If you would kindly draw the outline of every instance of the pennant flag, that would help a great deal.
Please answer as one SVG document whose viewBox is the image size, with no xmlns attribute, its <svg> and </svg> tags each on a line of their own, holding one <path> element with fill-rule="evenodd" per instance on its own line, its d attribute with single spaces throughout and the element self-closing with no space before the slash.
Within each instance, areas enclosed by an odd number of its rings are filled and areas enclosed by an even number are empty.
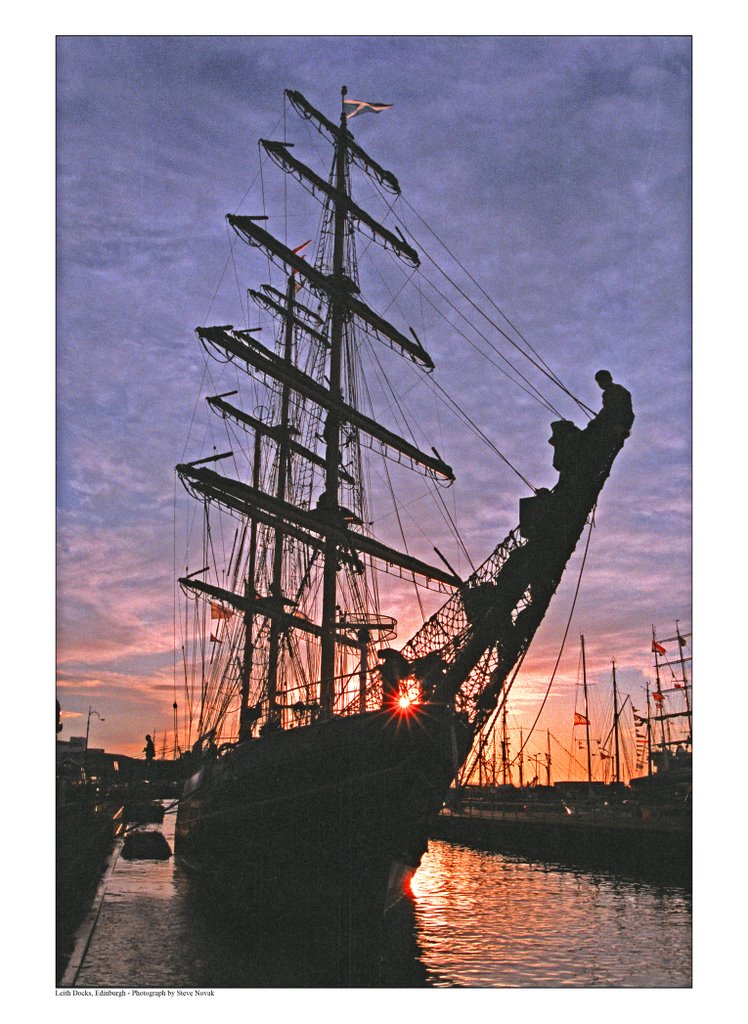
<svg viewBox="0 0 748 1024">
<path fill-rule="evenodd" d="M 665 699 L 665 695 L 661 693 L 657 692 L 655 692 L 652 696 L 655 701 L 659 703 L 663 701 Z"/>
<path fill-rule="evenodd" d="M 674 685 L 674 689 L 682 689 L 684 688 L 682 683 L 675 682 L 673 685 Z"/>
<path fill-rule="evenodd" d="M 211 602 L 211 620 L 226 620 L 231 619 L 234 613 L 232 610 L 225 608 L 218 604 Z"/>
<path fill-rule="evenodd" d="M 665 648 L 660 644 L 653 640 L 652 647 L 652 652 L 657 653 L 661 655 L 665 655 L 667 653 Z"/>
<path fill-rule="evenodd" d="M 312 240 L 310 239 L 305 242 L 292 250 L 293 254 L 301 254 L 306 247 L 310 245 Z M 296 269 L 291 269 L 291 277 L 295 277 L 296 273 L 297 273 Z M 296 291 L 300 290 L 300 288 L 304 285 L 300 284 L 296 286 Z"/>
<path fill-rule="evenodd" d="M 221 644 L 222 642 L 217 636 L 212 633 L 211 632 L 210 638 L 210 642 L 212 643 Z"/>
<path fill-rule="evenodd" d="M 343 103 L 356 108 L 346 115 L 348 120 L 361 113 L 378 113 L 384 110 L 392 108 L 392 104 L 377 102 L 371 102 L 345 99 Z"/>
<path fill-rule="evenodd" d="M 575 712 L 574 717 L 574 725 L 589 725 L 588 719 L 584 716 L 577 712 Z"/>
<path fill-rule="evenodd" d="M 681 647 L 686 647 L 687 643 L 686 639 L 680 636 L 678 636 L 678 640 Z"/>
</svg>

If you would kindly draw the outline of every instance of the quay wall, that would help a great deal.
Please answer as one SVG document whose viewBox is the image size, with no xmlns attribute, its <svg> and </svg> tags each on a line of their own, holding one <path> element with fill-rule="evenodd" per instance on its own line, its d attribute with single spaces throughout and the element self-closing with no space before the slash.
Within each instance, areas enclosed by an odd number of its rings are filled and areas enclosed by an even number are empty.
<svg viewBox="0 0 748 1024">
<path fill-rule="evenodd" d="M 625 817 L 543 813 L 507 812 L 472 809 L 466 812 L 445 810 L 433 819 L 430 837 L 487 850 L 518 855 L 531 859 L 620 872 L 664 884 L 690 885 L 692 862 L 692 838 L 690 818 L 678 820 L 645 820 Z"/>
</svg>

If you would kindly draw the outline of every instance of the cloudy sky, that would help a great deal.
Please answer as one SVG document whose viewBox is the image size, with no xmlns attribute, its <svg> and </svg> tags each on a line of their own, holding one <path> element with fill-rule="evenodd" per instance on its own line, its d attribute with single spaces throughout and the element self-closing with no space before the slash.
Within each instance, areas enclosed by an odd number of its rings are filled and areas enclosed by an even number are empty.
<svg viewBox="0 0 748 1024">
<path fill-rule="evenodd" d="M 174 672 L 175 462 L 206 454 L 192 420 L 197 401 L 210 390 L 193 328 L 199 323 L 242 323 L 234 266 L 242 289 L 267 279 L 251 254 L 230 246 L 223 217 L 228 212 L 258 213 L 261 183 L 271 192 L 280 173 L 269 167 L 258 180 L 257 138 L 283 136 L 283 88 L 294 88 L 334 118 L 343 82 L 354 97 L 393 103 L 392 111 L 351 123 L 358 141 L 399 178 L 407 204 L 399 208 L 416 239 L 496 322 L 501 318 L 441 246 L 446 245 L 577 397 L 595 409 L 600 405 L 593 373 L 604 366 L 632 391 L 637 422 L 603 495 L 565 653 L 540 726 L 570 745 L 580 632 L 586 636 L 589 673 L 604 702 L 614 657 L 621 687 L 638 703 L 651 670 L 651 625 L 670 637 L 676 619 L 690 631 L 691 291 L 691 45 L 686 37 L 67 37 L 58 40 L 58 259 L 57 388 L 58 692 L 66 715 L 64 736 L 83 734 L 89 705 L 107 718 L 94 724 L 92 743 L 123 752 L 140 752 L 145 732 L 170 730 Z M 400 326 L 414 324 L 436 364 L 436 379 L 534 486 L 553 485 L 548 424 L 555 417 L 505 377 L 493 345 L 520 367 L 564 415 L 579 418 L 578 409 L 539 377 L 474 310 L 472 328 L 450 329 L 431 307 L 409 321 L 397 306 L 387 313 Z M 435 415 L 432 440 L 459 476 L 450 499 L 472 559 L 479 563 L 514 525 L 526 485 L 413 375 L 403 379 L 418 430 Z M 514 725 L 533 722 L 566 626 L 579 568 L 578 552 L 518 680 L 512 713 Z M 303 242 L 315 229 L 302 202 L 276 230 Z M 307 163 L 316 161 L 305 125 L 289 110 L 284 128 Z M 425 295 L 443 280 L 427 260 Z"/>
</svg>

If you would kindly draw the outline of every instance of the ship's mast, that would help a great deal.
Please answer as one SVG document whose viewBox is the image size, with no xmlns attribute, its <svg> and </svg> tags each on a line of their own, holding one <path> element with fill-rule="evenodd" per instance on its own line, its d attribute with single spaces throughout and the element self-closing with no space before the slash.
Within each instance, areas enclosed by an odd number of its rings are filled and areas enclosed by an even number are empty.
<svg viewBox="0 0 748 1024">
<path fill-rule="evenodd" d="M 253 519 L 250 526 L 250 542 L 244 593 L 246 603 L 244 613 L 244 647 L 242 665 L 239 725 L 239 737 L 242 741 L 251 735 L 251 722 L 249 718 L 249 696 L 254 657 L 253 629 L 254 623 L 254 606 L 256 592 L 257 520 Z M 254 442 L 253 477 L 253 486 L 258 490 L 260 481 L 261 447 L 261 434 L 256 430 Z"/>
<path fill-rule="evenodd" d="M 283 635 L 283 621 L 278 614 L 271 619 L 268 652 L 267 684 L 268 716 L 271 721 L 276 721 L 278 717 L 277 697 L 278 687 L 278 671 L 280 647 Z M 289 411 L 290 391 L 288 384 L 283 384 L 281 396 L 276 496 L 280 502 L 285 501 L 289 463 Z M 271 599 L 277 606 L 279 612 L 283 609 L 284 596 L 283 592 L 284 532 L 276 528 L 271 587 Z M 293 343 L 295 280 L 291 273 L 287 282 L 283 359 L 288 366 L 292 366 L 292 347 Z"/>
<path fill-rule="evenodd" d="M 617 684 L 615 666 L 615 662 L 613 659 L 612 664 L 612 679 L 613 693 L 614 715 L 613 723 L 615 743 L 615 766 L 614 781 L 620 784 L 620 758 L 619 735 L 619 722 L 618 699 Z"/>
<path fill-rule="evenodd" d="M 177 473 L 190 494 L 259 525 L 256 571 L 265 552 L 261 539 L 265 531 L 275 538 L 266 597 L 245 582 L 245 593 L 185 576 L 178 581 L 183 588 L 242 612 L 248 636 L 241 682 L 245 737 L 250 723 L 249 684 L 252 661 L 251 626 L 263 619 L 262 642 L 266 658 L 267 721 L 282 725 L 278 700 L 284 644 L 292 645 L 297 634 L 315 638 L 319 659 L 307 666 L 319 682 L 320 713 L 328 719 L 335 709 L 335 675 L 340 670 L 339 645 L 345 645 L 349 660 L 355 650 L 359 658 L 358 708 L 365 710 L 369 686 L 368 651 L 373 638 L 393 637 L 394 619 L 357 608 L 352 617 L 338 608 L 341 596 L 336 573 L 342 566 L 357 576 L 365 572 L 364 557 L 386 563 L 388 571 L 418 574 L 424 586 L 442 591 L 462 585 L 456 574 L 392 548 L 371 535 L 357 516 L 340 507 L 341 483 L 356 487 L 356 479 L 342 466 L 341 443 L 346 424 L 357 438 L 361 432 L 373 450 L 412 469 L 452 481 L 453 471 L 438 455 L 424 452 L 379 421 L 343 399 L 347 324 L 355 318 L 384 343 L 425 370 L 433 369 L 433 362 L 415 335 L 410 339 L 358 298 L 351 229 L 354 221 L 411 267 L 419 266 L 419 256 L 405 241 L 351 201 L 348 165 L 354 162 L 393 194 L 399 194 L 398 181 L 355 144 L 342 109 L 339 126 L 327 120 L 298 93 L 286 91 L 296 109 L 332 139 L 335 154 L 329 182 L 290 154 L 290 143 L 260 140 L 265 150 L 278 165 L 323 199 L 323 241 L 316 261 L 309 261 L 272 235 L 261 225 L 268 217 L 227 214 L 227 222 L 247 244 L 261 249 L 289 275 L 286 295 L 269 285 L 248 292 L 252 299 L 283 322 L 285 343 L 277 353 L 254 337 L 252 328 L 238 329 L 229 324 L 195 328 L 198 338 L 211 355 L 215 352 L 278 387 L 280 420 L 269 424 L 225 401 L 225 394 L 208 398 L 209 406 L 222 417 L 275 442 L 277 477 L 272 494 L 262 490 L 257 476 L 248 484 L 204 466 L 234 453 L 177 465 Z M 291 424 L 294 400 L 317 407 L 311 418 L 322 417 L 321 437 L 315 430 L 301 442 Z M 310 554 L 298 595 L 284 594 L 290 583 L 285 571 L 291 542 Z M 313 477 L 306 469 L 290 488 L 292 464 L 321 467 L 324 475 L 322 491 L 314 508 L 310 505 Z M 327 322 L 296 299 L 295 282 L 302 282 L 327 308 Z M 297 331 L 310 341 L 314 357 L 305 370 L 295 363 Z M 307 601 L 319 599 L 319 618 L 293 606 L 302 591 Z M 316 451 L 318 437 L 324 446 Z M 299 716 L 292 724 L 304 724 Z"/>
<path fill-rule="evenodd" d="M 688 726 L 688 738 L 690 743 L 692 738 L 692 728 L 691 707 L 689 695 L 689 682 L 686 674 L 685 659 L 683 655 L 683 648 L 685 640 L 680 633 L 678 620 L 676 620 L 676 636 L 678 644 L 679 659 L 681 666 L 681 675 L 685 700 Z"/>
<path fill-rule="evenodd" d="M 585 643 L 584 635 L 580 635 L 583 676 L 583 685 L 585 708 L 585 717 L 586 723 L 585 727 L 587 750 L 587 764 L 588 784 L 592 783 L 591 759 L 590 736 L 590 726 L 586 666 Z"/>
<path fill-rule="evenodd" d="M 652 624 L 652 649 L 655 661 L 656 681 L 656 691 L 657 697 L 655 697 L 656 711 L 656 717 L 659 718 L 661 730 L 661 747 L 662 757 L 661 764 L 662 768 L 667 768 L 667 759 L 668 741 L 666 737 L 666 728 L 663 707 L 663 697 L 661 683 L 658 646 L 656 635 L 655 626 Z"/>
<path fill-rule="evenodd" d="M 652 768 L 652 738 L 651 717 L 650 692 L 649 681 L 647 681 L 646 688 L 646 700 L 647 716 L 646 720 L 647 732 L 648 766 L 647 776 L 651 777 L 653 773 Z"/>
<path fill-rule="evenodd" d="M 336 578 L 339 567 L 360 575 L 370 558 L 397 575 L 416 573 L 429 588 L 454 592 L 441 609 L 429 618 L 399 653 L 413 667 L 430 658 L 441 702 L 459 698 L 475 735 L 492 715 L 512 669 L 519 666 L 542 619 L 631 425 L 602 417 L 591 432 L 582 431 L 583 455 L 570 473 L 563 472 L 547 499 L 526 498 L 519 523 L 467 580 L 388 545 L 371 535 L 363 522 L 341 506 L 340 489 L 343 480 L 355 486 L 341 463 L 341 441 L 347 428 L 383 456 L 451 483 L 455 474 L 434 449 L 431 455 L 357 408 L 354 394 L 343 397 L 344 357 L 348 326 L 354 319 L 386 345 L 428 373 L 435 365 L 411 328 L 412 340 L 361 300 L 350 233 L 354 224 L 412 267 L 419 265 L 418 255 L 405 241 L 355 204 L 350 194 L 349 165 L 353 163 L 388 191 L 399 195 L 397 180 L 361 149 L 347 129 L 343 88 L 339 125 L 329 120 L 296 91 L 285 92 L 295 109 L 334 143 L 334 157 L 329 182 L 290 153 L 291 143 L 260 140 L 272 160 L 323 201 L 323 240 L 315 260 L 308 261 L 261 225 L 267 217 L 228 214 L 227 223 L 247 244 L 265 251 L 273 263 L 298 278 L 327 309 L 327 331 L 317 315 L 292 300 L 266 285 L 260 303 L 283 317 L 287 338 L 293 325 L 311 339 L 314 358 L 305 370 L 252 336 L 252 328 L 236 329 L 230 324 L 195 328 L 207 353 L 230 361 L 295 401 L 311 405 L 313 428 L 301 443 L 280 423 L 267 424 L 216 397 L 207 400 L 215 412 L 278 443 L 276 494 L 261 490 L 259 478 L 248 484 L 206 466 L 234 454 L 230 452 L 176 466 L 177 473 L 191 495 L 230 514 L 259 523 L 257 562 L 264 558 L 263 532 L 276 535 L 276 554 L 301 544 L 307 564 L 302 583 L 308 604 L 297 609 L 281 592 L 290 582 L 271 567 L 270 594 L 257 594 L 258 581 L 245 582 L 244 594 L 190 575 L 178 580 L 183 589 L 241 612 L 256 641 L 258 618 L 263 617 L 262 642 L 270 661 L 267 721 L 277 718 L 280 650 L 290 629 L 314 647 L 305 671 L 318 680 L 321 717 L 334 714 L 340 644 L 346 645 L 348 662 L 359 657 L 358 709 L 365 710 L 369 687 L 366 658 L 372 631 L 389 631 L 384 617 L 360 611 L 352 617 L 337 608 L 343 597 Z M 315 472 L 305 470 L 304 495 L 286 493 L 291 457 L 322 468 L 325 480 L 315 508 L 310 506 Z M 242 694 L 243 715 L 248 725 L 249 669 L 259 653 L 245 647 Z M 318 416 L 324 420 L 320 450 L 316 452 Z M 211 721 L 226 712 L 220 708 L 210 710 Z M 231 685 L 237 681 L 231 664 Z"/>
<path fill-rule="evenodd" d="M 345 315 L 344 280 L 345 232 L 347 217 L 347 131 L 345 110 L 343 101 L 348 89 L 343 85 L 341 92 L 340 130 L 335 152 L 335 185 L 338 195 L 334 201 L 334 242 L 332 275 L 334 286 L 331 302 L 332 313 L 331 320 L 329 377 L 330 393 L 333 399 L 342 401 L 341 378 L 344 321 Z M 338 547 L 336 538 L 328 533 L 324 548 L 323 590 L 321 632 L 320 701 L 322 718 L 329 718 L 333 712 L 336 644 L 335 640 L 337 609 L 337 575 Z M 324 433 L 326 444 L 324 505 L 329 518 L 335 518 L 339 508 L 338 500 L 340 456 L 340 416 L 333 404 L 328 413 Z"/>
<path fill-rule="evenodd" d="M 504 700 L 502 719 L 502 782 L 505 787 L 508 781 L 511 782 L 511 770 L 509 767 L 509 746 L 507 726 L 507 704 Z"/>
</svg>

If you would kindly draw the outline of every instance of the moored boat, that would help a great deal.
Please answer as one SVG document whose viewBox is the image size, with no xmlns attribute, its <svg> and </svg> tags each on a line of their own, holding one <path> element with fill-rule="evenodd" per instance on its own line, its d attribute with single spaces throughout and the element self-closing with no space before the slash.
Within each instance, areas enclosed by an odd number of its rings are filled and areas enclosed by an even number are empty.
<svg viewBox="0 0 748 1024">
<path fill-rule="evenodd" d="M 200 716 L 192 756 L 196 765 L 179 802 L 175 854 L 192 869 L 211 898 L 226 897 L 233 907 L 313 922 L 334 920 L 344 935 L 376 931 L 387 906 L 401 896 L 427 845 L 428 829 L 480 728 L 505 698 L 634 420 L 628 391 L 601 378 L 603 409 L 583 430 L 566 420 L 552 425 L 558 483 L 521 499 L 520 523 L 466 579 L 461 578 L 434 544 L 440 566 L 380 540 L 370 531 L 364 455 L 385 459 L 384 481 L 392 461 L 449 485 L 455 472 L 434 448 L 428 453 L 387 425 L 375 410 L 362 408 L 367 392 L 359 360 L 361 348 L 381 343 L 428 375 L 435 365 L 415 332 L 404 333 L 363 301 L 355 245 L 359 229 L 413 270 L 420 256 L 399 228 L 381 224 L 352 199 L 352 169 L 391 198 L 400 192 L 398 180 L 357 144 L 347 123 L 370 105 L 349 101 L 343 89 L 339 123 L 328 119 L 297 92 L 285 93 L 292 108 L 332 146 L 332 170 L 327 180 L 300 161 L 287 142 L 261 140 L 265 155 L 321 201 L 321 225 L 313 257 L 273 236 L 261 223 L 266 216 L 227 215 L 228 225 L 242 241 L 260 250 L 284 276 L 283 287 L 268 284 L 248 293 L 274 326 L 275 345 L 260 343 L 254 327 L 200 326 L 196 333 L 207 352 L 263 386 L 268 404 L 250 413 L 224 392 L 207 398 L 210 407 L 232 430 L 232 444 L 250 438 L 246 462 L 231 450 L 177 465 L 177 475 L 205 513 L 200 568 L 180 576 L 186 613 L 200 639 L 191 642 L 200 673 Z M 400 649 L 384 646 L 396 637 L 397 624 L 378 585 L 378 572 L 449 596 Z M 228 537 L 226 561 L 219 564 L 216 537 Z M 212 466 L 231 459 L 238 473 L 229 477 Z"/>
</svg>

